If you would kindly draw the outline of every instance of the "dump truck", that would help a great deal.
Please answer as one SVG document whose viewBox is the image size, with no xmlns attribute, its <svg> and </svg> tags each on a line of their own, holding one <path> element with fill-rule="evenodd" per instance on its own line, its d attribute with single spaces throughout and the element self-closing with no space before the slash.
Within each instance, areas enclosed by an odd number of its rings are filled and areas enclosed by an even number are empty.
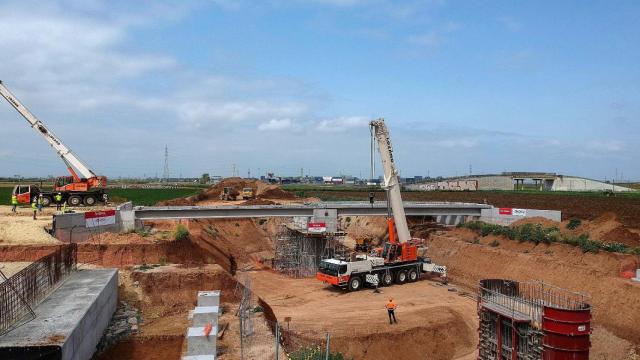
<svg viewBox="0 0 640 360">
<path fill-rule="evenodd" d="M 253 188 L 249 187 L 245 187 L 245 189 L 244 187 L 241 194 L 242 198 L 242 199 L 247 200 L 254 199 L 255 197 L 254 191 Z"/>
<path fill-rule="evenodd" d="M 238 191 L 236 190 L 232 187 L 224 187 L 220 195 L 219 196 L 220 200 L 227 201 L 234 201 L 236 200 L 238 195 L 239 195 Z"/>
</svg>

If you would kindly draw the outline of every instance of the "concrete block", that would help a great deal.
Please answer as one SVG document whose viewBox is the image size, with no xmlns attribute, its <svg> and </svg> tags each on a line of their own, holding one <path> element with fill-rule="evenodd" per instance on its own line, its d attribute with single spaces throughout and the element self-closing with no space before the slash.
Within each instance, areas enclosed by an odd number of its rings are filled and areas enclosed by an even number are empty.
<svg viewBox="0 0 640 360">
<path fill-rule="evenodd" d="M 193 310 L 192 325 L 195 327 L 203 327 L 210 323 L 213 325 L 217 325 L 219 316 L 219 306 L 205 306 L 203 307 L 197 307 Z"/>
<path fill-rule="evenodd" d="M 217 306 L 221 305 L 220 304 L 220 290 L 215 290 L 213 291 L 199 291 L 197 299 L 197 307 Z"/>
<path fill-rule="evenodd" d="M 217 356 L 213 355 L 196 355 L 194 356 L 186 356 L 182 357 L 182 360 L 215 360 Z"/>
<path fill-rule="evenodd" d="M 215 355 L 217 352 L 217 339 L 218 325 L 213 326 L 209 336 L 205 336 L 205 327 L 189 327 L 187 333 L 187 355 L 191 356 L 200 355 Z"/>
</svg>

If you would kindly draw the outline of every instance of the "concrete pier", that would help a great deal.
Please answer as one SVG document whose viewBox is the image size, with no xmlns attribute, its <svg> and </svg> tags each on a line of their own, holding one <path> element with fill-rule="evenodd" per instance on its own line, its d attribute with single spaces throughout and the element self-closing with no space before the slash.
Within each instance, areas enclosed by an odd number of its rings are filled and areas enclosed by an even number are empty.
<svg viewBox="0 0 640 360">
<path fill-rule="evenodd" d="M 214 306 L 218 307 L 220 304 L 220 293 L 219 289 L 214 291 L 199 291 L 197 298 L 197 307 L 207 307 Z"/>
<path fill-rule="evenodd" d="M 198 306 L 193 311 L 192 325 L 195 327 L 203 327 L 210 323 L 214 325 L 218 323 L 219 313 L 219 306 Z"/>
<path fill-rule="evenodd" d="M 118 299 L 118 271 L 114 269 L 101 269 L 99 270 L 85 270 L 72 273 L 63 284 L 38 306 L 34 309 L 36 313 L 36 318 L 0 337 L 0 360 L 36 359 L 90 360 L 100 339 L 110 320 L 116 308 Z"/>
<path fill-rule="evenodd" d="M 187 332 L 187 355 L 191 356 L 198 355 L 209 355 L 217 353 L 217 338 L 218 328 L 217 324 L 213 324 L 212 330 L 208 336 L 205 335 L 205 327 L 190 327 Z"/>
</svg>

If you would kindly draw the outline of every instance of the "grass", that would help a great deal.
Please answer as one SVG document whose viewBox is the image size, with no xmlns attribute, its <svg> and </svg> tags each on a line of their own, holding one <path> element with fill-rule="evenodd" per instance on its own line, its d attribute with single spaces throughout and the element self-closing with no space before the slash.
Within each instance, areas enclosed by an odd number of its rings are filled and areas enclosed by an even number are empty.
<svg viewBox="0 0 640 360">
<path fill-rule="evenodd" d="M 202 189 L 198 187 L 184 187 L 186 188 L 164 189 L 137 189 L 133 188 L 127 189 L 108 189 L 109 198 L 115 202 L 121 202 L 132 201 L 134 205 L 151 206 L 161 201 L 184 197 L 190 196 L 199 193 Z M 11 199 L 12 187 L 0 187 L 0 205 L 10 205 Z"/>
<path fill-rule="evenodd" d="M 549 227 L 545 228 L 540 225 L 529 224 L 513 227 L 492 224 L 476 221 L 458 225 L 458 226 L 470 229 L 478 233 L 483 237 L 490 235 L 503 236 L 510 240 L 516 240 L 520 242 L 532 242 L 536 244 L 545 243 L 545 244 L 562 243 L 574 246 L 580 247 L 584 253 L 590 252 L 595 253 L 602 251 L 638 255 L 640 254 L 640 247 L 634 247 L 619 243 L 614 242 L 606 243 L 596 240 L 590 239 L 587 234 L 583 234 L 576 236 L 561 233 L 557 227 Z M 495 239 L 490 245 L 494 247 L 500 245 Z"/>
<path fill-rule="evenodd" d="M 185 240 L 187 239 L 189 235 L 189 231 L 188 230 L 185 226 L 181 224 L 177 224 L 177 225 L 174 231 L 174 238 L 176 241 L 180 241 Z"/>
</svg>

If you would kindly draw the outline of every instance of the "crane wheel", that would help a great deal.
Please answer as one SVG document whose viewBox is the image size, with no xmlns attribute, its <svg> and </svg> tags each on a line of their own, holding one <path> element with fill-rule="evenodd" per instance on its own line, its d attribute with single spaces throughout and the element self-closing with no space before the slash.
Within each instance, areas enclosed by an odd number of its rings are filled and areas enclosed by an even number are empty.
<svg viewBox="0 0 640 360">
<path fill-rule="evenodd" d="M 42 199 L 42 206 L 44 207 L 48 207 L 51 203 L 52 202 L 51 198 L 47 196 L 43 196 Z"/>
<path fill-rule="evenodd" d="M 408 281 L 411 282 L 415 282 L 418 278 L 418 273 L 416 269 L 410 269 L 408 272 Z"/>
<path fill-rule="evenodd" d="M 88 206 L 92 206 L 96 204 L 97 201 L 95 197 L 91 195 L 87 196 L 86 196 L 83 201 L 84 205 Z"/>
<path fill-rule="evenodd" d="M 82 200 L 80 196 L 75 195 L 68 197 L 67 203 L 71 206 L 78 206 L 82 204 Z"/>
<path fill-rule="evenodd" d="M 356 291 L 360 290 L 362 286 L 362 282 L 361 278 L 357 276 L 354 276 L 350 278 L 348 286 L 349 291 Z"/>
<path fill-rule="evenodd" d="M 392 285 L 393 281 L 393 277 L 391 273 L 392 272 L 386 272 L 384 273 L 379 275 L 381 279 L 380 283 L 384 286 L 388 286 Z"/>
<path fill-rule="evenodd" d="M 404 284 L 407 280 L 407 274 L 406 270 L 401 270 L 397 272 L 396 277 L 396 283 L 399 284 Z"/>
</svg>

